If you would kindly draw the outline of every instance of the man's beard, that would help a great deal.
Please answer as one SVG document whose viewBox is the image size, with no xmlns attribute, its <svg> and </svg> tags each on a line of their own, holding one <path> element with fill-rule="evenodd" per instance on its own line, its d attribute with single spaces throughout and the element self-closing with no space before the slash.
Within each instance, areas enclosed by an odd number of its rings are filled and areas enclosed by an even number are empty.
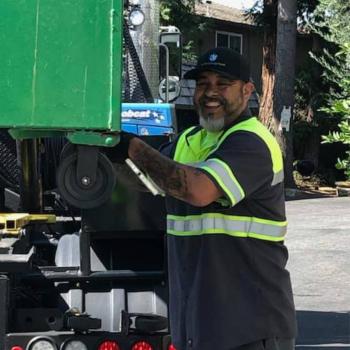
<svg viewBox="0 0 350 350">
<path fill-rule="evenodd" d="M 199 116 L 199 120 L 200 126 L 201 126 L 205 129 L 210 132 L 218 132 L 222 130 L 225 126 L 225 118 L 224 116 L 218 119 L 213 119 L 209 116 L 206 117 L 200 114 Z"/>
<path fill-rule="evenodd" d="M 240 114 L 241 104 L 242 100 L 240 95 L 240 98 L 239 102 L 235 104 L 229 104 L 226 99 L 222 98 L 204 98 L 200 99 L 199 104 L 197 108 L 199 116 L 199 122 L 201 126 L 205 129 L 210 132 L 218 132 L 222 130 L 229 124 L 235 120 Z M 209 100 L 216 101 L 220 102 L 224 111 L 223 116 L 219 118 L 215 118 L 210 114 L 204 115 L 202 111 L 202 106 Z"/>
</svg>

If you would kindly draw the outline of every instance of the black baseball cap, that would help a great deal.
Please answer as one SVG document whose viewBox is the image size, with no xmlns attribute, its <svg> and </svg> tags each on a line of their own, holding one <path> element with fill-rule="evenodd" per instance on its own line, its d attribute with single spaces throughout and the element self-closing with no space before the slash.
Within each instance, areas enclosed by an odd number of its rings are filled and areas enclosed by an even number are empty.
<svg viewBox="0 0 350 350">
<path fill-rule="evenodd" d="M 207 71 L 211 71 L 219 74 L 234 80 L 241 80 L 247 82 L 250 80 L 250 67 L 248 62 L 242 55 L 235 51 L 231 49 L 222 47 L 218 47 L 210 50 L 201 56 L 199 58 L 197 64 L 195 68 L 185 73 L 184 76 L 185 79 L 192 79 L 196 80 L 201 72 Z"/>
</svg>

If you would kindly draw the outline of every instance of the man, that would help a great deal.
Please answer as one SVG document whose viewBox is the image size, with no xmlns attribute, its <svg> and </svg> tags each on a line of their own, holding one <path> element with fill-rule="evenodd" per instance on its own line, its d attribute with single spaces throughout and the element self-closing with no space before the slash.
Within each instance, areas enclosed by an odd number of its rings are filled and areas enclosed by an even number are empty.
<svg viewBox="0 0 350 350">
<path fill-rule="evenodd" d="M 172 340 L 177 350 L 224 350 L 245 349 L 292 350 L 295 333 L 295 314 L 289 274 L 285 269 L 288 253 L 283 243 L 286 229 L 283 184 L 283 164 L 281 152 L 274 138 L 256 118 L 250 116 L 247 106 L 249 98 L 254 89 L 250 76 L 249 67 L 242 56 L 227 48 L 215 48 L 199 58 L 196 68 L 186 73 L 185 78 L 196 80 L 194 103 L 200 119 L 200 126 L 187 129 L 172 143 L 164 148 L 161 154 L 137 138 L 126 135 L 123 142 L 127 144 L 128 156 L 166 192 L 170 304 L 170 321 Z"/>
</svg>

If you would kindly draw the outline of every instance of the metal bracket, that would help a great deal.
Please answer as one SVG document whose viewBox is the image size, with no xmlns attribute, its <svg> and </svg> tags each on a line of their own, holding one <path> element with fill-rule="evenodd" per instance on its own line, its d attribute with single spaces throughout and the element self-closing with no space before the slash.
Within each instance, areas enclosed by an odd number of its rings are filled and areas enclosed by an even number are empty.
<svg viewBox="0 0 350 350">
<path fill-rule="evenodd" d="M 77 160 L 77 171 L 76 175 L 77 179 L 77 183 L 83 188 L 88 188 L 94 185 L 96 180 L 96 175 L 98 160 L 99 151 L 98 147 L 78 145 L 77 148 L 78 153 Z"/>
<path fill-rule="evenodd" d="M 18 236 L 23 228 L 28 224 L 37 222 L 40 223 L 46 223 L 51 224 L 56 222 L 56 216 L 51 214 L 39 214 L 17 213 L 11 213 L 7 214 L 0 214 L 0 236 L 5 235 Z"/>
</svg>

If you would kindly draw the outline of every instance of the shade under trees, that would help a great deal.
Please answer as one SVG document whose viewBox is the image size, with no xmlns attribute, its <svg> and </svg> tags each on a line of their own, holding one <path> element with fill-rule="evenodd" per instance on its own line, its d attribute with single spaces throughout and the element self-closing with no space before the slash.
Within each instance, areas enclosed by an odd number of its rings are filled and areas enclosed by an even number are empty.
<svg viewBox="0 0 350 350">
<path fill-rule="evenodd" d="M 324 50 L 323 55 L 319 56 L 313 55 L 313 57 L 324 69 L 323 78 L 331 84 L 331 88 L 328 93 L 328 103 L 324 106 L 323 110 L 339 119 L 337 131 L 331 132 L 328 136 L 324 136 L 324 141 L 329 142 L 341 142 L 346 145 L 350 145 L 350 3 L 340 0 L 320 0 L 318 6 L 315 11 L 314 19 L 311 26 L 314 31 L 329 42 L 334 44 L 333 50 Z M 338 159 L 336 166 L 339 169 L 343 169 L 346 176 L 350 181 L 350 151 L 348 148 L 346 155 L 343 159 Z"/>
</svg>

